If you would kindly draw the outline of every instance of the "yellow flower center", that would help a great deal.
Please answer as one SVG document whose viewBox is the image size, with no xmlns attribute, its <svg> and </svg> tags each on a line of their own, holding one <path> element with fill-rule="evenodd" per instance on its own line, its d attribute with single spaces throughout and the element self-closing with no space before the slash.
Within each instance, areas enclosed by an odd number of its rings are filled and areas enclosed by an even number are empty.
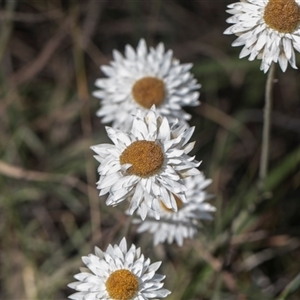
<svg viewBox="0 0 300 300">
<path fill-rule="evenodd" d="M 149 109 L 153 105 L 159 106 L 163 101 L 165 96 L 165 92 L 164 85 L 163 81 L 154 77 L 145 77 L 140 79 L 135 82 L 132 88 L 132 95 L 134 100 L 140 105 L 145 108 Z"/>
<path fill-rule="evenodd" d="M 130 271 L 125 269 L 121 269 L 114 272 L 109 276 L 105 283 L 106 289 L 108 294 L 111 299 L 122 300 L 129 300 L 135 295 L 138 290 L 138 285 L 139 287 L 138 281 L 135 275 L 130 272 Z"/>
<path fill-rule="evenodd" d="M 183 204 L 183 203 L 177 196 L 173 194 L 175 201 L 177 205 L 177 209 L 180 210 L 182 208 Z M 167 212 L 172 212 L 170 213 L 175 212 L 171 209 L 167 208 L 163 202 L 161 201 L 160 200 L 160 205 L 163 210 Z"/>
<path fill-rule="evenodd" d="M 294 31 L 297 27 L 299 23 L 300 19 L 300 8 L 295 0 L 270 0 L 265 7 L 264 14 L 263 18 L 266 24 L 271 28 L 281 33 L 290 33 Z"/>
<path fill-rule="evenodd" d="M 132 175 L 136 175 L 145 178 L 153 175 L 157 173 L 161 168 L 163 164 L 164 160 L 164 156 L 160 146 L 155 143 L 156 142 L 150 141 L 143 140 L 139 141 L 136 141 L 129 145 L 121 154 L 119 159 L 120 159 L 120 165 L 127 164 L 133 165 L 127 169 L 127 174 Z"/>
</svg>

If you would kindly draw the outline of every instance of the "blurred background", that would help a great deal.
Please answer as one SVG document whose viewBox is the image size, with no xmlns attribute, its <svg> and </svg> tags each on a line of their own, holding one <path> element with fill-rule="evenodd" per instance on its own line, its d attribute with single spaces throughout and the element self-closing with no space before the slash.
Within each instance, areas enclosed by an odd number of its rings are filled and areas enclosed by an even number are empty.
<svg viewBox="0 0 300 300">
<path fill-rule="evenodd" d="M 126 232 L 129 243 L 134 242 L 152 261 L 163 260 L 160 274 L 166 274 L 165 287 L 173 292 L 167 299 L 179 300 L 256 299 L 300 299 L 300 188 L 300 132 L 299 71 L 289 68 L 285 74 L 277 67 L 274 89 L 270 161 L 270 171 L 267 181 L 267 192 L 262 196 L 256 188 L 261 146 L 261 137 L 266 75 L 259 71 L 260 62 L 237 58 L 241 49 L 230 47 L 235 37 L 222 35 L 227 26 L 226 5 L 235 1 L 198 0 L 193 1 L 175 0 L 130 1 L 98 0 L 67 1 L 63 0 L 3 0 L 0 5 L 0 84 L 1 88 L 0 113 L 0 299 L 66 299 L 73 291 L 67 287 L 82 265 L 81 256 L 92 252 L 95 245 L 105 250 L 109 243 L 118 243 Z M 190 62 L 194 64 L 192 71 L 201 84 L 200 107 L 186 109 L 193 117 L 190 124 L 196 127 L 193 139 L 197 141 L 193 153 L 202 163 L 200 167 L 206 177 L 214 179 L 207 192 L 216 195 L 210 202 L 217 207 L 214 221 L 205 222 L 195 240 L 186 240 L 182 248 L 175 245 L 161 245 L 154 248 L 148 234 L 137 235 L 134 226 L 130 227 L 122 205 L 117 208 L 106 207 L 104 197 L 100 198 L 96 187 L 98 165 L 89 146 L 108 141 L 104 127 L 95 115 L 100 101 L 92 96 L 95 80 L 103 75 L 98 66 L 110 63 L 113 48 L 123 52 L 126 43 L 135 47 L 142 36 L 149 46 L 155 46 L 162 41 L 182 63 Z M 300 66 L 300 55 L 297 53 L 298 66 Z"/>
</svg>

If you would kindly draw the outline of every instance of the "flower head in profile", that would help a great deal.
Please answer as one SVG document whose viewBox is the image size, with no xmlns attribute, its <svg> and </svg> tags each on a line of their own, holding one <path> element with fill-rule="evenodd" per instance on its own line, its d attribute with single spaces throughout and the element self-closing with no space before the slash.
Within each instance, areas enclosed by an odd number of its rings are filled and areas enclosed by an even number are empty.
<svg viewBox="0 0 300 300">
<path fill-rule="evenodd" d="M 99 248 L 95 247 L 95 254 L 90 254 L 81 258 L 87 267 L 79 273 L 74 276 L 78 281 L 68 284 L 69 287 L 78 291 L 68 297 L 71 299 L 76 300 L 116 300 L 142 300 L 163 298 L 170 294 L 170 291 L 162 288 L 164 276 L 155 273 L 160 266 L 161 262 L 150 264 L 150 259 L 146 259 L 139 249 L 132 245 L 127 251 L 127 244 L 124 237 L 119 245 L 109 245 L 106 252 L 102 252 Z"/>
<path fill-rule="evenodd" d="M 109 193 L 106 203 L 114 206 L 127 199 L 130 200 L 129 211 L 131 215 L 137 208 L 143 220 L 149 211 L 153 211 L 155 218 L 159 219 L 160 215 L 160 201 L 157 199 L 162 199 L 164 205 L 169 209 L 177 211 L 177 203 L 174 196 L 175 194 L 183 203 L 186 202 L 186 187 L 183 182 L 183 178 L 200 173 L 196 168 L 201 164 L 187 154 L 192 150 L 194 143 L 188 143 L 194 129 L 183 125 L 176 124 L 170 125 L 166 117 L 159 116 L 154 107 L 146 112 L 138 110 L 130 133 L 126 133 L 107 126 L 107 134 L 114 144 L 101 144 L 91 147 L 97 154 L 95 157 L 100 163 L 98 170 L 100 178 L 97 184 L 101 195 Z"/>
<path fill-rule="evenodd" d="M 126 45 L 124 58 L 117 50 L 112 51 L 114 60 L 107 66 L 102 66 L 101 69 L 107 77 L 99 79 L 94 83 L 100 90 L 93 92 L 94 96 L 101 99 L 101 107 L 97 113 L 104 123 L 112 122 L 112 127 L 128 131 L 133 121 L 132 114 L 136 108 L 147 110 L 155 105 L 160 114 L 166 116 L 171 122 L 176 118 L 184 122 L 190 119 L 190 115 L 186 113 L 182 110 L 182 106 L 194 106 L 198 105 L 199 92 L 197 91 L 200 87 L 193 75 L 189 71 L 193 64 L 181 64 L 178 60 L 174 58 L 171 50 L 165 52 L 162 42 L 155 48 L 148 49 L 145 40 L 141 39 L 135 51 L 130 45 Z"/>
<path fill-rule="evenodd" d="M 203 190 L 211 183 L 211 179 L 207 179 L 201 174 L 198 175 L 184 179 L 184 183 L 187 189 L 186 194 L 187 202 L 183 203 L 175 196 L 177 203 L 178 211 L 175 212 L 165 207 L 163 203 L 161 203 L 161 216 L 160 220 L 155 220 L 151 214 L 142 222 L 139 220 L 134 220 L 135 223 L 140 223 L 138 230 L 139 233 L 147 231 L 153 234 L 153 239 L 154 245 L 167 241 L 170 244 L 175 242 L 182 247 L 184 238 L 193 238 L 198 231 L 199 223 L 202 220 L 212 220 L 211 212 L 215 211 L 215 207 L 206 202 L 204 202 L 212 197 Z"/>
<path fill-rule="evenodd" d="M 286 71 L 288 63 L 297 70 L 295 63 L 295 54 L 294 49 L 300 52 L 300 0 L 240 0 L 242 1 L 228 5 L 229 10 L 226 11 L 234 16 L 227 18 L 227 22 L 233 24 L 223 33 L 228 34 L 234 34 L 240 36 L 233 42 L 232 46 L 244 46 L 240 54 L 240 59 L 249 55 L 249 60 L 253 60 L 256 58 L 262 59 L 261 66 L 261 70 L 267 72 L 272 62 L 279 63 L 282 71 Z"/>
</svg>

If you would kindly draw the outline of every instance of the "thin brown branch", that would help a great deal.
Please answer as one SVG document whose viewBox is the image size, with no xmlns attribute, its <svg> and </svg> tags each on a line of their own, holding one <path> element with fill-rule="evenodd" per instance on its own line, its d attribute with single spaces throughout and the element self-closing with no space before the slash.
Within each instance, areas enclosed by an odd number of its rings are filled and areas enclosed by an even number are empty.
<svg viewBox="0 0 300 300">
<path fill-rule="evenodd" d="M 30 62 L 25 66 L 9 77 L 9 81 L 17 85 L 25 82 L 31 79 L 45 67 L 51 57 L 57 49 L 61 44 L 63 40 L 68 34 L 68 29 L 70 25 L 70 19 L 68 18 L 62 25 L 54 36 L 50 38 L 37 58 Z"/>
<path fill-rule="evenodd" d="M 13 166 L 4 162 L 0 160 L 0 174 L 16 179 L 20 179 L 28 181 L 49 182 L 55 182 L 63 184 L 71 187 L 76 189 L 85 194 L 87 193 L 87 189 L 88 187 L 86 183 L 77 178 L 73 176 L 62 174 L 57 174 L 41 172 L 37 171 L 25 170 L 19 167 Z"/>
<path fill-rule="evenodd" d="M 243 295 L 239 293 L 236 284 L 236 282 L 232 274 L 225 270 L 221 270 L 223 265 L 220 260 L 211 255 L 209 251 L 199 242 L 194 241 L 193 246 L 194 244 L 194 248 L 203 260 L 205 260 L 211 267 L 215 272 L 217 272 L 221 273 L 224 282 L 228 289 L 233 293 L 237 295 L 238 299 L 246 299 Z"/>
<path fill-rule="evenodd" d="M 19 22 L 34 23 L 43 22 L 54 19 L 61 19 L 63 15 L 60 9 L 54 9 L 45 12 L 39 13 L 28 13 L 16 12 L 12 15 L 7 15 L 6 11 L 2 10 L 0 12 L 0 21 L 5 20 L 9 20 L 15 22 Z"/>
</svg>

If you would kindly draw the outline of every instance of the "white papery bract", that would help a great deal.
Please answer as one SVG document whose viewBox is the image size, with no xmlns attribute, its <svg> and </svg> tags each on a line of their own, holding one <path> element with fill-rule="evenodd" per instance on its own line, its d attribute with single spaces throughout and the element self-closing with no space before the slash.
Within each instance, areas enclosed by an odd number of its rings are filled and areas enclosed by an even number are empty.
<svg viewBox="0 0 300 300">
<path fill-rule="evenodd" d="M 147 49 L 145 40 L 141 39 L 135 51 L 129 44 L 125 48 L 125 56 L 116 50 L 113 51 L 113 60 L 109 66 L 102 66 L 101 69 L 107 77 L 96 80 L 95 84 L 100 90 L 93 92 L 94 96 L 101 99 L 101 107 L 96 114 L 102 118 L 102 123 L 107 123 L 112 122 L 112 127 L 127 131 L 129 130 L 133 120 L 132 115 L 136 108 L 148 110 L 152 105 L 156 105 L 158 113 L 167 117 L 170 122 L 177 118 L 183 122 L 190 119 L 190 115 L 182 110 L 182 106 L 195 106 L 199 104 L 199 94 L 198 90 L 200 86 L 190 71 L 192 64 L 180 64 L 179 60 L 175 59 L 171 50 L 165 51 L 164 46 L 161 42 L 156 48 Z"/>
<path fill-rule="evenodd" d="M 171 292 L 163 287 L 163 279 L 166 277 L 155 273 L 160 266 L 161 262 L 150 264 L 150 259 L 146 259 L 139 248 L 133 245 L 128 250 L 126 240 L 124 237 L 119 245 L 109 245 L 106 252 L 102 252 L 99 248 L 95 247 L 95 254 L 90 254 L 81 258 L 87 267 L 73 277 L 79 281 L 68 284 L 69 287 L 78 291 L 68 297 L 71 299 L 76 300 L 113 300 L 117 299 L 132 300 L 142 300 L 164 298 Z"/>
<path fill-rule="evenodd" d="M 250 62 L 256 58 L 262 59 L 260 69 L 266 73 L 270 67 L 272 62 L 279 63 L 282 71 L 286 71 L 288 63 L 294 68 L 297 69 L 295 62 L 295 50 L 300 52 L 300 27 L 299 23 L 300 15 L 300 0 L 240 0 L 242 1 L 228 5 L 229 10 L 226 11 L 234 16 L 227 18 L 227 22 L 233 24 L 229 28 L 225 30 L 224 34 L 234 34 L 239 37 L 233 42 L 232 46 L 244 46 L 239 57 L 242 58 L 249 55 Z"/>
<path fill-rule="evenodd" d="M 153 241 L 154 245 L 168 241 L 169 244 L 175 242 L 181 247 L 185 238 L 193 238 L 198 231 L 199 223 L 202 220 L 212 220 L 211 212 L 215 211 L 215 207 L 205 201 L 213 197 L 204 190 L 211 182 L 210 178 L 206 180 L 202 173 L 201 174 L 184 179 L 184 183 L 187 189 L 186 193 L 187 201 L 186 203 L 182 203 L 177 212 L 172 211 L 161 205 L 161 216 L 160 220 L 156 220 L 149 214 L 145 221 L 141 222 L 140 220 L 134 220 L 134 223 L 139 223 L 138 231 L 139 233 L 149 231 L 153 236 Z"/>
<path fill-rule="evenodd" d="M 173 195 L 176 195 L 184 204 L 186 201 L 186 187 L 182 180 L 187 177 L 201 173 L 196 168 L 201 164 L 187 154 L 193 149 L 194 143 L 188 143 L 194 130 L 184 125 L 174 123 L 171 127 L 166 117 L 162 117 L 156 111 L 154 106 L 146 112 L 138 110 L 130 133 L 126 133 L 109 127 L 106 128 L 109 138 L 113 141 L 114 145 L 108 144 L 101 144 L 91 147 L 96 154 L 95 157 L 100 163 L 98 170 L 100 178 L 96 185 L 100 191 L 100 195 L 110 193 L 106 201 L 107 205 L 115 206 L 126 199 L 130 200 L 129 211 L 131 215 L 137 208 L 143 220 L 150 210 L 158 220 L 160 216 L 160 204 L 158 199 L 162 199 L 165 206 L 170 209 L 177 211 L 177 205 Z"/>
</svg>

